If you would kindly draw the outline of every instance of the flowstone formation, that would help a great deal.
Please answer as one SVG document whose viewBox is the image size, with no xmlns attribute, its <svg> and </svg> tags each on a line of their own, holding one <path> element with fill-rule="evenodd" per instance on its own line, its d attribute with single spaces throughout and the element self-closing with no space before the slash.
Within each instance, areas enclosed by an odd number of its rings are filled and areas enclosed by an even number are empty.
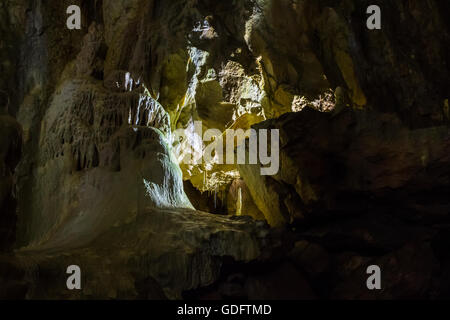
<svg viewBox="0 0 450 320">
<path fill-rule="evenodd" d="M 244 0 L 240 1 L 188 0 L 81 0 L 45 1 L 5 0 L 0 6 L 1 64 L 0 97 L 0 248 L 5 253 L 0 256 L 0 297 L 42 299 L 138 298 L 142 299 L 187 298 L 299 299 L 332 298 L 446 298 L 450 294 L 448 236 L 450 178 L 449 53 L 449 5 L 441 1 L 379 1 L 383 17 L 380 31 L 366 28 L 368 0 L 325 1 L 303 0 Z M 261 176 L 261 165 L 182 161 L 187 149 L 200 158 L 218 139 L 205 140 L 195 132 L 199 125 L 202 133 L 212 129 L 226 137 L 226 130 L 277 129 L 280 134 L 279 171 L 273 175 Z M 81 291 L 65 290 L 67 266 L 79 265 L 86 280 Z M 383 273 L 383 291 L 368 291 L 366 283 L 368 265 L 379 265 Z M 68 30 L 66 9 L 71 4 L 81 8 L 81 29 Z M 176 138 L 177 129 L 187 132 L 184 141 Z"/>
</svg>

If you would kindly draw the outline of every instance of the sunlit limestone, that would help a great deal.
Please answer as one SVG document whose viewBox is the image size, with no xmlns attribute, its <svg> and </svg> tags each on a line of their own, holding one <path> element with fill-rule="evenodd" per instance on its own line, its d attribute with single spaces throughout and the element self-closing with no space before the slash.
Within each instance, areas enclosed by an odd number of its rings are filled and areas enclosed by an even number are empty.
<svg viewBox="0 0 450 320">
<path fill-rule="evenodd" d="M 252 129 L 245 131 L 241 129 L 228 129 L 223 133 L 217 129 L 208 129 L 203 135 L 203 127 L 201 121 L 196 121 L 190 124 L 187 129 L 177 129 L 173 134 L 174 153 L 179 162 L 185 164 L 198 165 L 204 163 L 207 165 L 214 164 L 226 164 L 230 165 L 239 164 L 244 164 L 261 165 L 260 171 L 261 175 L 274 175 L 278 173 L 279 167 L 279 129 L 274 129 L 270 130 L 270 156 L 268 148 L 268 129 L 262 129 L 258 130 Z M 237 153 L 234 152 L 237 145 Z M 209 143 L 205 146 L 204 142 Z"/>
</svg>

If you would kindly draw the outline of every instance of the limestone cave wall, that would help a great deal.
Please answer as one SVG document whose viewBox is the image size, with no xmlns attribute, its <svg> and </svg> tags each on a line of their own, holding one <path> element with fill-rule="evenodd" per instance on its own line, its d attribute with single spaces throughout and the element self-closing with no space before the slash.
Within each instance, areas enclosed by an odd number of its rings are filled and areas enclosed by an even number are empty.
<svg viewBox="0 0 450 320">
<path fill-rule="evenodd" d="M 446 298 L 450 292 L 449 278 L 450 146 L 449 84 L 450 80 L 450 6 L 443 0 L 373 0 L 320 1 L 306 0 L 69 0 L 55 1 L 4 0 L 0 5 L 0 251 L 0 297 L 85 299 L 90 298 L 221 298 L 282 299 L 344 298 L 349 299 Z M 193 130 L 199 122 L 201 130 L 215 129 L 225 140 L 226 129 L 278 129 L 280 133 L 280 166 L 277 175 L 260 175 L 261 164 L 185 163 L 183 151 L 189 148 L 200 155 L 210 144 L 189 133 L 184 140 L 175 139 L 177 130 Z M 60 290 L 60 283 L 65 283 L 65 267 L 77 263 L 91 279 L 79 293 Z M 379 265 L 383 271 L 383 290 L 375 292 L 366 290 L 367 265 Z M 366 8 L 374 3 L 382 8 L 382 29 L 368 30 Z M 75 4 L 81 8 L 81 30 L 68 30 L 66 8 Z"/>
</svg>

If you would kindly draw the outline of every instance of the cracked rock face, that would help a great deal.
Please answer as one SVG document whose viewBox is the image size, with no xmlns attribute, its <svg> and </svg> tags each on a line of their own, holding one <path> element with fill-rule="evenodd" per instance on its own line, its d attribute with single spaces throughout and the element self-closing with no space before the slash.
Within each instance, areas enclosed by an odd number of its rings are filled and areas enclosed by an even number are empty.
<svg viewBox="0 0 450 320">
<path fill-rule="evenodd" d="M 448 297 L 449 289 L 448 227 L 450 179 L 448 84 L 450 80 L 448 5 L 439 0 L 379 1 L 382 8 L 382 30 L 367 31 L 366 10 L 371 1 L 257 0 L 227 1 L 205 0 L 80 0 L 46 1 L 4 0 L 0 6 L 0 251 L 16 251 L 0 255 L 0 297 L 47 299 L 137 298 L 141 299 L 214 298 L 274 299 Z M 280 171 L 274 176 L 261 176 L 259 165 L 180 163 L 175 151 L 193 144 L 198 155 L 212 142 L 199 141 L 193 134 L 178 142 L 173 132 L 178 129 L 192 129 L 199 120 L 203 131 L 216 128 L 223 136 L 226 129 L 278 129 L 280 133 Z M 384 291 L 371 296 L 365 289 L 365 269 L 372 263 L 384 268 L 389 284 Z M 80 293 L 60 289 L 66 280 L 65 268 L 77 263 L 88 280 Z M 78 4 L 82 12 L 82 30 L 66 29 L 66 6 Z M 420 256 L 425 258 L 418 265 L 409 265 Z"/>
</svg>

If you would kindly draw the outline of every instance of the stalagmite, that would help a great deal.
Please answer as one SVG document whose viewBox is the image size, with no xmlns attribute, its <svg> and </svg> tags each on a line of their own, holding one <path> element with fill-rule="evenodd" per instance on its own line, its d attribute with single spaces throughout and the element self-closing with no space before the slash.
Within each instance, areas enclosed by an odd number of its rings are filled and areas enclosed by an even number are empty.
<svg viewBox="0 0 450 320">
<path fill-rule="evenodd" d="M 236 204 L 236 214 L 237 216 L 241 216 L 242 214 L 242 190 L 239 186 L 238 190 Z"/>
</svg>

